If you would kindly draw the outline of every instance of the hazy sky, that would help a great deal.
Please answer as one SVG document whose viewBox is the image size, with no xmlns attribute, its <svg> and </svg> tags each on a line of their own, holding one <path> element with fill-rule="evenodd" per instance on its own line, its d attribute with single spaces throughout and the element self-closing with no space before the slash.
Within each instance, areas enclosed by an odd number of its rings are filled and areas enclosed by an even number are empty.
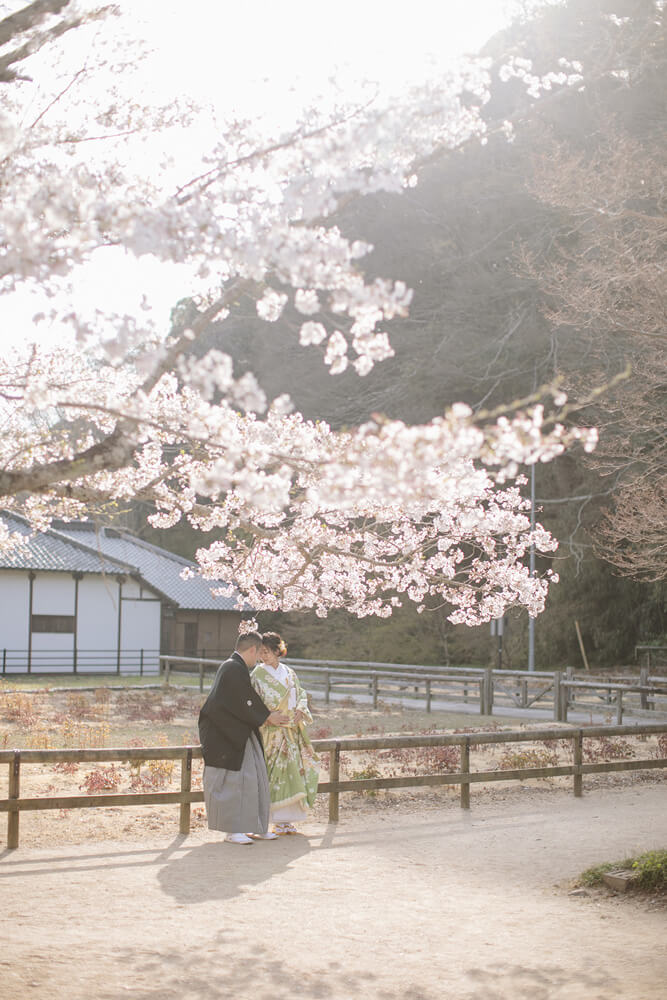
<svg viewBox="0 0 667 1000">
<path fill-rule="evenodd" d="M 144 39 L 152 50 L 127 79 L 142 100 L 154 98 L 163 103 L 176 96 L 187 96 L 214 109 L 216 116 L 264 114 L 270 122 L 291 119 L 302 104 L 311 102 L 333 85 L 353 100 L 363 79 L 377 82 L 383 92 L 398 93 L 408 84 L 433 74 L 463 53 L 475 51 L 508 20 L 512 4 L 504 0 L 418 0 L 398 3 L 393 0 L 337 0 L 336 4 L 315 0 L 246 0 L 242 3 L 190 0 L 187 5 L 180 0 L 120 0 L 125 26 Z M 97 308 L 135 312 L 144 293 L 154 303 L 154 319 L 165 328 L 172 304 L 192 290 L 184 270 L 144 259 L 140 264 L 118 251 L 97 251 L 95 260 L 76 278 L 75 306 L 82 310 Z M 53 340 L 63 335 L 59 329 L 32 325 L 32 316 L 45 305 L 34 289 L 0 297 L 0 345 L 36 339 Z M 198 141 L 196 134 L 184 144 L 194 163 Z M 201 133 L 202 145 L 211 143 L 211 119 Z"/>
<path fill-rule="evenodd" d="M 331 74 L 347 85 L 364 76 L 397 91 L 406 81 L 421 78 L 430 63 L 440 64 L 464 52 L 476 50 L 507 21 L 512 4 L 504 0 L 344 0 L 333 3 L 322 0 L 247 0 L 243 3 L 217 3 L 206 0 L 190 0 L 186 9 L 180 0 L 124 0 L 121 4 L 157 49 L 151 61 L 163 86 L 184 86 L 195 97 L 212 100 L 224 107 L 272 103 L 285 98 L 289 82 L 300 81 L 294 99 L 301 102 L 324 85 Z M 264 80 L 271 82 L 269 90 L 261 85 Z"/>
</svg>

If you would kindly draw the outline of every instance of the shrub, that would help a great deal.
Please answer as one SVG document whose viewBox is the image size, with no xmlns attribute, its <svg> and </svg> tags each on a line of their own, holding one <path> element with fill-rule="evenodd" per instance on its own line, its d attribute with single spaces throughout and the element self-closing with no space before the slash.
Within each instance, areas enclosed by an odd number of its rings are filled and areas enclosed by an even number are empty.
<svg viewBox="0 0 667 1000">
<path fill-rule="evenodd" d="M 118 698 L 118 709 L 128 721 L 165 722 L 171 722 L 177 714 L 176 704 L 165 704 L 161 702 L 162 694 L 152 695 L 148 692 L 125 692 Z"/>
<path fill-rule="evenodd" d="M 632 859 L 625 859 L 624 861 L 618 862 L 608 862 L 593 866 L 582 873 L 577 882 L 587 886 L 601 885 L 604 874 L 613 870 L 620 869 L 629 869 L 633 863 Z"/>
<path fill-rule="evenodd" d="M 352 780 L 360 780 L 380 778 L 382 776 L 379 770 L 372 764 L 367 764 L 364 768 L 352 772 L 350 776 Z M 366 789 L 364 790 L 360 790 L 360 794 L 365 794 L 371 797 L 377 796 L 377 789 Z"/>
<path fill-rule="evenodd" d="M 107 745 L 111 730 L 107 721 L 92 725 L 84 723 L 79 720 L 66 720 L 61 727 L 59 736 L 62 746 L 66 748 L 87 747 L 99 748 Z"/>
<path fill-rule="evenodd" d="M 584 740 L 583 745 L 582 757 L 585 762 L 592 762 L 619 759 L 635 758 L 635 750 L 630 742 L 621 738 L 610 738 L 602 737 L 588 738 Z"/>
<path fill-rule="evenodd" d="M 636 875 L 636 886 L 646 890 L 667 889 L 667 850 L 655 850 L 644 853 L 634 858 L 627 858 L 621 861 L 603 863 L 592 867 L 583 872 L 579 879 L 580 883 L 589 886 L 599 885 L 602 881 L 604 874 L 618 869 L 635 871 Z"/>
<path fill-rule="evenodd" d="M 401 774 L 407 774 L 412 773 L 416 770 L 415 751 L 407 748 L 388 748 L 384 750 L 377 751 L 377 759 L 383 762 L 390 762 L 394 765 L 393 770 Z"/>
<path fill-rule="evenodd" d="M 156 788 L 161 788 L 168 784 L 171 780 L 173 774 L 175 763 L 173 760 L 151 760 L 147 762 L 151 785 Z"/>
<path fill-rule="evenodd" d="M 38 716 L 33 699 L 28 695 L 15 691 L 6 691 L 0 701 L 0 711 L 3 717 L 9 721 L 17 724 L 24 728 L 28 728 L 36 724 Z"/>
<path fill-rule="evenodd" d="M 43 723 L 39 723 L 25 729 L 27 745 L 34 749 L 53 749 L 53 730 Z"/>
<path fill-rule="evenodd" d="M 460 748 L 456 746 L 430 747 L 417 748 L 416 757 L 417 768 L 426 774 L 449 773 L 458 771 L 460 767 Z"/>
<path fill-rule="evenodd" d="M 96 767 L 87 774 L 79 787 L 91 794 L 107 791 L 114 791 L 118 788 L 121 778 L 121 774 L 114 764 L 110 767 Z"/>
<path fill-rule="evenodd" d="M 657 748 L 655 754 L 656 758 L 667 758 L 667 733 L 665 734 L 659 734 L 657 741 Z"/>
<path fill-rule="evenodd" d="M 168 785 L 171 779 L 174 767 L 174 761 L 163 761 L 153 760 L 147 762 L 147 773 L 141 774 L 141 762 L 131 765 L 132 774 L 130 786 L 133 791 L 156 791 Z"/>
<path fill-rule="evenodd" d="M 525 768 L 540 768 L 558 765 L 558 753 L 553 750 L 534 748 L 536 749 L 527 748 L 518 750 L 507 749 L 503 753 L 498 766 L 502 770 L 511 770 Z"/>
<path fill-rule="evenodd" d="M 75 761 L 63 761 L 54 764 L 52 767 L 53 772 L 62 774 L 71 775 L 75 774 L 79 769 L 79 764 Z"/>
<path fill-rule="evenodd" d="M 641 855 L 633 861 L 632 868 L 637 874 L 637 884 L 642 888 L 651 890 L 660 888 L 667 889 L 667 850 L 648 851 Z"/>
<path fill-rule="evenodd" d="M 84 694 L 72 692 L 66 694 L 66 713 L 69 718 L 81 720 L 87 718 L 92 714 L 96 714 L 95 708 Z"/>
</svg>

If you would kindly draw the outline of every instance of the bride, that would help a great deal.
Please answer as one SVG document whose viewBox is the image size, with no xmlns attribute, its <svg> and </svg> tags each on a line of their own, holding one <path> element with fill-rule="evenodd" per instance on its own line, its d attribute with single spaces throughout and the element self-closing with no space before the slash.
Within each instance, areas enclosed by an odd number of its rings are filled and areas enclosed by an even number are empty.
<svg viewBox="0 0 667 1000">
<path fill-rule="evenodd" d="M 274 832 L 279 835 L 297 833 L 294 823 L 304 820 L 315 799 L 318 783 L 317 759 L 305 727 L 313 721 L 308 706 L 307 695 L 293 669 L 280 662 L 280 656 L 286 655 L 287 647 L 281 636 L 274 632 L 265 632 L 260 653 L 261 661 L 252 672 L 251 679 L 254 688 L 271 711 L 278 710 L 289 717 L 288 723 L 278 726 L 266 724 L 261 729 L 270 787 L 271 802 L 269 819 L 274 825 Z"/>
</svg>

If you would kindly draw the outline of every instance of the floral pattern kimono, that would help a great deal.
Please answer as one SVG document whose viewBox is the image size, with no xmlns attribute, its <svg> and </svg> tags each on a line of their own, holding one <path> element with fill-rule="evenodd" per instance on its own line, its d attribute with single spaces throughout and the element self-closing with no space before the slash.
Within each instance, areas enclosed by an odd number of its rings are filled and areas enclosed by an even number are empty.
<svg viewBox="0 0 667 1000">
<path fill-rule="evenodd" d="M 260 662 L 252 672 L 251 679 L 253 686 L 269 709 L 287 714 L 292 721 L 286 726 L 263 725 L 261 729 L 270 786 L 271 807 L 270 820 L 275 823 L 289 823 L 305 818 L 307 807 L 313 806 L 318 786 L 318 758 L 313 749 L 305 727 L 313 721 L 308 707 L 307 696 L 294 671 L 280 662 L 276 669 Z M 293 719 L 297 709 L 304 717 L 298 723 Z"/>
</svg>

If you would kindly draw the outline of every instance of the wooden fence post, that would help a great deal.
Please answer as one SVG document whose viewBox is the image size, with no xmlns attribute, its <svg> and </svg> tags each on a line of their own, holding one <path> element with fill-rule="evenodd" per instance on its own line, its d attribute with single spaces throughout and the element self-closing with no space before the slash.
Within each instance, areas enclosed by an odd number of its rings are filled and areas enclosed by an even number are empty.
<svg viewBox="0 0 667 1000">
<path fill-rule="evenodd" d="M 20 770 L 21 754 L 20 750 L 15 750 L 13 759 L 9 766 L 9 774 L 8 799 L 18 799 L 20 796 Z M 19 820 L 20 814 L 18 808 L 13 810 L 8 811 L 8 820 L 7 847 L 10 849 L 16 849 L 19 845 Z"/>
<path fill-rule="evenodd" d="M 465 737 L 461 747 L 461 758 L 460 771 L 462 775 L 469 775 L 470 771 L 470 737 Z M 461 808 L 470 809 L 470 783 L 461 781 L 460 790 L 460 802 Z"/>
<path fill-rule="evenodd" d="M 330 677 L 330 672 L 326 670 L 324 679 L 325 681 L 325 703 L 329 705 L 330 699 L 331 686 Z"/>
<path fill-rule="evenodd" d="M 201 693 L 203 693 L 204 685 L 204 664 L 203 659 L 199 661 L 199 689 Z"/>
<path fill-rule="evenodd" d="M 189 748 L 181 762 L 181 792 L 190 792 L 191 788 L 192 762 L 192 749 Z M 190 830 L 191 806 L 191 802 L 183 802 L 180 806 L 180 815 L 179 830 L 181 834 L 189 834 Z"/>
<path fill-rule="evenodd" d="M 582 786 L 583 777 L 581 772 L 583 743 L 583 729 L 578 729 L 574 737 L 574 752 L 573 759 L 576 770 L 574 776 L 574 797 L 581 797 L 583 792 L 583 784 Z"/>
<path fill-rule="evenodd" d="M 335 748 L 330 751 L 330 784 L 337 785 L 339 781 L 340 769 L 340 743 L 336 742 Z M 329 822 L 338 822 L 339 818 L 339 792 L 337 787 L 330 791 L 329 796 Z"/>
<path fill-rule="evenodd" d="M 371 675 L 372 704 L 374 709 L 377 709 L 378 701 L 378 677 L 377 672 L 373 671 Z"/>
<path fill-rule="evenodd" d="M 490 716 L 493 714 L 494 689 L 493 672 L 493 667 L 487 667 L 485 673 L 485 682 L 484 686 L 485 698 L 485 709 L 484 714 Z"/>
<path fill-rule="evenodd" d="M 425 683 L 426 687 L 426 711 L 430 713 L 431 711 L 431 681 L 427 679 Z"/>
<path fill-rule="evenodd" d="M 554 721 L 562 721 L 561 714 L 561 693 L 562 671 L 554 671 L 553 700 L 553 715 Z"/>
<path fill-rule="evenodd" d="M 485 695 L 486 679 L 484 674 L 480 679 L 479 683 L 480 695 L 479 693 L 480 703 L 480 714 L 483 715 L 485 714 Z"/>
<path fill-rule="evenodd" d="M 170 677 L 171 661 L 167 660 L 165 665 L 164 678 L 164 685 L 169 686 L 170 681 Z"/>
<path fill-rule="evenodd" d="M 619 687 L 617 690 L 617 725 L 622 725 L 623 719 L 623 692 Z"/>
<path fill-rule="evenodd" d="M 520 703 L 522 708 L 528 708 L 528 682 L 526 678 L 520 678 Z"/>
<path fill-rule="evenodd" d="M 648 686 L 648 669 L 645 667 L 640 669 L 640 687 L 644 687 Z M 640 705 L 641 709 L 648 709 L 649 705 L 647 692 L 643 690 L 640 693 Z"/>
<path fill-rule="evenodd" d="M 577 620 L 575 620 L 575 628 L 579 645 L 583 660 L 586 671 L 589 671 L 589 665 L 587 657 L 579 624 Z"/>
</svg>

